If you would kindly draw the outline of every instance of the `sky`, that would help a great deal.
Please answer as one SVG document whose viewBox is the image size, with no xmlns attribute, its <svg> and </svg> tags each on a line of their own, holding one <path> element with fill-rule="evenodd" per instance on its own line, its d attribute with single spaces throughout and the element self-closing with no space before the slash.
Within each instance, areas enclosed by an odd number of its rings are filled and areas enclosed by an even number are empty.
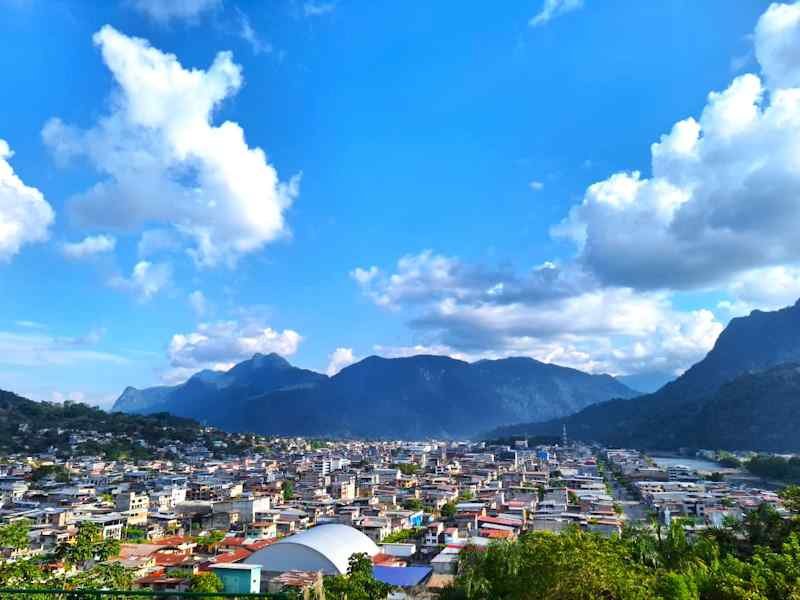
<svg viewBox="0 0 800 600">
<path fill-rule="evenodd" d="M 279 352 L 294 364 L 332 374 L 367 355 L 445 354 L 467 360 L 521 355 L 597 373 L 608 372 L 645 387 L 675 376 L 705 355 L 730 319 L 757 309 L 770 310 L 796 302 L 800 290 L 800 5 L 752 1 L 516 0 L 502 3 L 286 0 L 0 0 L 0 260 L 0 387 L 40 400 L 77 400 L 108 408 L 124 388 L 178 383 L 202 368 L 225 369 L 257 352 Z"/>
</svg>

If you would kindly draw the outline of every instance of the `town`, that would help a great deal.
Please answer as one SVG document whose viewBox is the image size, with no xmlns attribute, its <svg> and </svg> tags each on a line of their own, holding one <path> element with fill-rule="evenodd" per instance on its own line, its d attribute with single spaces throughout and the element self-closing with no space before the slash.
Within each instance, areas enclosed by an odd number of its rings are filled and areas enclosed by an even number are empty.
<svg viewBox="0 0 800 600">
<path fill-rule="evenodd" d="M 209 428 L 207 445 L 193 441 L 165 440 L 154 451 L 170 459 L 110 459 L 101 453 L 60 458 L 51 452 L 5 455 L 0 466 L 0 574 L 6 587 L 18 587 L 12 566 L 38 556 L 44 577 L 56 577 L 67 589 L 72 581 L 85 586 L 86 574 L 107 566 L 132 589 L 173 592 L 211 589 L 219 593 L 304 593 L 322 587 L 324 578 L 348 575 L 354 555 L 369 559 L 372 577 L 391 589 L 391 598 L 431 598 L 454 582 L 462 551 L 516 538 L 526 532 L 562 532 L 577 529 L 607 537 L 618 536 L 628 527 L 666 527 L 678 520 L 691 532 L 720 527 L 767 503 L 785 516 L 786 512 L 778 493 L 735 478 L 738 469 L 722 467 L 711 473 L 675 463 L 664 467 L 636 450 L 599 448 L 561 438 L 544 443 L 523 439 L 493 442 L 327 440 L 222 434 Z M 101 448 L 108 434 L 77 431 L 69 434 L 76 447 L 91 440 Z M 95 544 L 87 555 L 74 556 L 82 537 Z"/>
</svg>

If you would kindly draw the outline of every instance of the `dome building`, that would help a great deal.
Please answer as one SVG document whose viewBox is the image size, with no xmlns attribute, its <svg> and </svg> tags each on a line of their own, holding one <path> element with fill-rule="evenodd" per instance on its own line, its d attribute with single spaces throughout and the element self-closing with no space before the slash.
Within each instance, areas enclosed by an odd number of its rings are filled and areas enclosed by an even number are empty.
<svg viewBox="0 0 800 600">
<path fill-rule="evenodd" d="M 245 564 L 260 564 L 263 572 L 284 572 L 293 570 L 306 571 L 319 571 L 327 575 L 347 574 L 349 557 L 357 553 L 364 553 L 371 557 L 379 553 L 379 549 L 373 541 L 357 529 L 341 524 L 323 524 L 285 538 L 256 552 L 246 559 Z"/>
</svg>

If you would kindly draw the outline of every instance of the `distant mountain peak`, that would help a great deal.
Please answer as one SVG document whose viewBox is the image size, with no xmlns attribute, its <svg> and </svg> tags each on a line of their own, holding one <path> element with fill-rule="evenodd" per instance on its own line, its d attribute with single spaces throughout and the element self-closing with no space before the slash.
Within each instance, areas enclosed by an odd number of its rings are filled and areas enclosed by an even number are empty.
<svg viewBox="0 0 800 600">
<path fill-rule="evenodd" d="M 487 422 L 497 424 L 533 419 L 542 420 L 572 413 L 590 404 L 618 397 L 631 397 L 634 392 L 613 378 L 593 375 L 523 357 L 470 363 L 442 355 L 418 355 L 395 358 L 371 356 L 345 368 L 333 377 L 294 367 L 278 354 L 258 354 L 238 364 L 225 373 L 201 372 L 190 379 L 191 385 L 184 384 L 173 388 L 145 390 L 123 395 L 115 406 L 117 410 L 145 413 L 161 411 L 195 418 L 223 428 L 264 433 L 346 435 L 462 436 L 477 433 Z"/>
<path fill-rule="evenodd" d="M 292 365 L 282 356 L 274 352 L 266 354 L 256 352 L 250 360 L 255 366 L 260 367 L 268 365 L 278 367 L 291 367 Z"/>
</svg>

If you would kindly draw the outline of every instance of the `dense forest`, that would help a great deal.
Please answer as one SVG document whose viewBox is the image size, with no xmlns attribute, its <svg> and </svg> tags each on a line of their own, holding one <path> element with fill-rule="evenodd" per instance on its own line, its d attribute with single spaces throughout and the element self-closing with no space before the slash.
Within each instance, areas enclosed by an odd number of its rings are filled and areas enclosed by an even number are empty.
<svg viewBox="0 0 800 600">
<path fill-rule="evenodd" d="M 95 407 L 73 402 L 55 403 L 33 401 L 0 389 L 0 452 L 7 453 L 23 452 L 33 454 L 55 449 L 55 453 L 103 455 L 110 459 L 125 458 L 148 458 L 157 455 L 154 446 L 171 442 L 201 442 L 208 438 L 227 438 L 225 433 L 208 430 L 195 421 L 162 413 L 145 416 L 105 412 Z M 102 436 L 85 436 L 76 444 L 72 434 L 94 432 Z"/>
</svg>

